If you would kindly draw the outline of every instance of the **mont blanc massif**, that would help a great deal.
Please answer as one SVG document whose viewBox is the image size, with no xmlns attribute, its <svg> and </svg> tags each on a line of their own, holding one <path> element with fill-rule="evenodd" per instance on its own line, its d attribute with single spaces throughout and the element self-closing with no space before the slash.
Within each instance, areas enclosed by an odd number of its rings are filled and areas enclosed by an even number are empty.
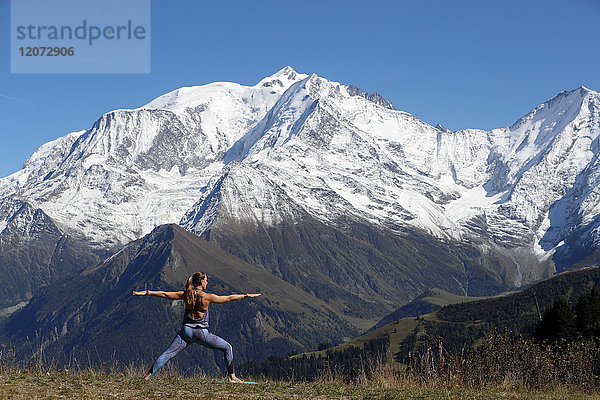
<svg viewBox="0 0 600 400">
<path fill-rule="evenodd" d="M 562 271 L 595 264 L 599 260 L 600 226 L 600 94 L 584 87 L 562 92 L 525 115 L 511 126 L 488 131 L 473 129 L 455 131 L 427 124 L 378 95 L 287 67 L 251 86 L 223 82 L 177 89 L 139 108 L 106 112 L 87 130 L 70 133 L 39 148 L 16 174 L 0 179 L 0 303 L 3 341 L 9 341 L 25 352 L 24 338 L 37 338 L 38 348 L 59 360 L 88 358 L 153 361 L 179 329 L 183 305 L 154 298 L 132 297 L 132 289 L 182 289 L 187 276 L 200 269 L 211 277 L 210 290 L 216 293 L 262 292 L 262 298 L 215 307 L 211 327 L 233 344 L 238 361 L 315 348 L 322 341 L 345 341 L 365 331 L 386 315 L 434 286 L 459 295 L 488 295 L 518 289 Z M 219 361 L 189 353 L 176 361 L 215 369 Z"/>
</svg>

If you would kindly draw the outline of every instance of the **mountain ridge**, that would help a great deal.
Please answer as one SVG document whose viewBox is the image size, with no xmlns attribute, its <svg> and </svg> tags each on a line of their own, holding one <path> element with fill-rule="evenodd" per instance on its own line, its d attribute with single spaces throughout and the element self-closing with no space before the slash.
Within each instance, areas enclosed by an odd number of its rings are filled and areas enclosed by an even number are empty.
<svg viewBox="0 0 600 400">
<path fill-rule="evenodd" d="M 117 248 L 165 223 L 176 223 L 204 237 L 237 240 L 228 234 L 248 224 L 248 229 L 260 228 L 239 249 L 238 256 L 249 256 L 265 245 L 257 241 L 273 238 L 257 232 L 277 229 L 285 219 L 291 228 L 300 214 L 342 235 L 352 234 L 352 226 L 368 226 L 366 237 L 378 237 L 380 229 L 399 237 L 429 235 L 432 242 L 448 242 L 478 255 L 477 276 L 494 276 L 491 287 L 501 291 L 521 286 L 583 263 L 596 262 L 596 249 L 600 239 L 600 201 L 595 192 L 598 183 L 598 138 L 600 134 L 600 94 L 584 87 L 563 92 L 534 109 L 511 126 L 490 131 L 476 130 L 449 131 L 431 126 L 408 113 L 396 110 L 379 96 L 366 94 L 353 86 L 331 81 L 313 74 L 299 74 L 289 66 L 251 86 L 219 82 L 172 91 L 137 109 L 112 111 L 99 118 L 90 129 L 71 134 L 41 147 L 19 172 L 0 180 L 0 203 L 18 195 L 49 215 L 55 222 L 87 236 L 91 246 Z M 400 297 L 418 296 L 424 283 L 411 281 L 418 273 L 415 267 L 405 285 L 399 284 Z M 475 261 L 461 253 L 462 266 L 450 278 L 466 287 L 479 285 L 464 281 L 466 264 L 473 268 Z M 272 260 L 266 270 L 279 270 L 278 264 L 294 265 L 294 259 Z M 345 256 L 338 256 L 333 263 L 339 266 Z M 301 233 L 314 228 L 291 229 Z M 390 261 L 397 268 L 400 260 Z"/>
</svg>

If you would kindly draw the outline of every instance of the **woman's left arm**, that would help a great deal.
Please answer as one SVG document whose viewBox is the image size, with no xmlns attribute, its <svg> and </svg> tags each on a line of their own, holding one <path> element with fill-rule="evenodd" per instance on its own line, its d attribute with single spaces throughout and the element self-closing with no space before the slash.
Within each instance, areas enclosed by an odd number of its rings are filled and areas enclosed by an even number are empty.
<svg viewBox="0 0 600 400">
<path fill-rule="evenodd" d="M 173 300 L 178 300 L 183 298 L 184 292 L 184 291 L 173 292 L 169 292 L 152 290 L 147 290 L 143 291 L 133 291 L 133 295 L 144 295 L 156 297 L 165 298 Z"/>
<path fill-rule="evenodd" d="M 252 298 L 260 296 L 260 294 L 234 294 L 225 296 L 221 296 L 213 294 L 207 294 L 206 298 L 208 299 L 210 303 L 215 303 L 220 304 L 228 302 L 233 301 L 241 300 L 245 298 Z"/>
</svg>

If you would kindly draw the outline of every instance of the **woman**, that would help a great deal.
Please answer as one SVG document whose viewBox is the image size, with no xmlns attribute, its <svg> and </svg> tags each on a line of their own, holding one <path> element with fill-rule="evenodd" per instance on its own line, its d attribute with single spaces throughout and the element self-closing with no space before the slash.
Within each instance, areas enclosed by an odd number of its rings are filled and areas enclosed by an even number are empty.
<svg viewBox="0 0 600 400">
<path fill-rule="evenodd" d="M 154 363 L 145 378 L 147 380 L 168 361 L 191 343 L 198 343 L 208 348 L 223 351 L 229 382 L 243 382 L 235 376 L 233 365 L 233 353 L 231 345 L 220 337 L 208 332 L 208 308 L 211 303 L 219 304 L 249 298 L 257 297 L 261 294 L 233 294 L 226 296 L 220 296 L 205 292 L 208 281 L 206 274 L 197 272 L 187 279 L 185 290 L 176 292 L 152 291 L 148 290 L 142 291 L 134 291 L 132 295 L 146 295 L 174 300 L 184 299 L 185 306 L 183 326 L 169 347 Z"/>
</svg>

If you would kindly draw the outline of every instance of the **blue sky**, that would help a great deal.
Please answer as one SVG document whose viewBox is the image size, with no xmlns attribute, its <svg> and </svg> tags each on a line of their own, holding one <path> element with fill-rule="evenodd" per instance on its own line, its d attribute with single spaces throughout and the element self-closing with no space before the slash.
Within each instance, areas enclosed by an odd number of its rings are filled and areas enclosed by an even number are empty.
<svg viewBox="0 0 600 400">
<path fill-rule="evenodd" d="M 393 102 L 397 109 L 404 110 L 433 125 L 439 123 L 453 130 L 468 128 L 492 129 L 509 125 L 536 106 L 562 91 L 584 86 L 600 92 L 600 0 L 528 0 L 495 2 L 478 0 L 366 1 L 231 1 L 223 2 L 153 0 L 151 8 L 151 74 L 10 74 L 10 1 L 0 0 L 0 178 L 16 172 L 36 148 L 69 132 L 89 128 L 103 113 L 120 108 L 136 108 L 165 93 L 182 86 L 200 85 L 216 81 L 230 81 L 251 85 L 289 64 L 298 72 L 311 73 L 336 81 L 355 85 L 369 92 L 378 92 Z"/>
</svg>

